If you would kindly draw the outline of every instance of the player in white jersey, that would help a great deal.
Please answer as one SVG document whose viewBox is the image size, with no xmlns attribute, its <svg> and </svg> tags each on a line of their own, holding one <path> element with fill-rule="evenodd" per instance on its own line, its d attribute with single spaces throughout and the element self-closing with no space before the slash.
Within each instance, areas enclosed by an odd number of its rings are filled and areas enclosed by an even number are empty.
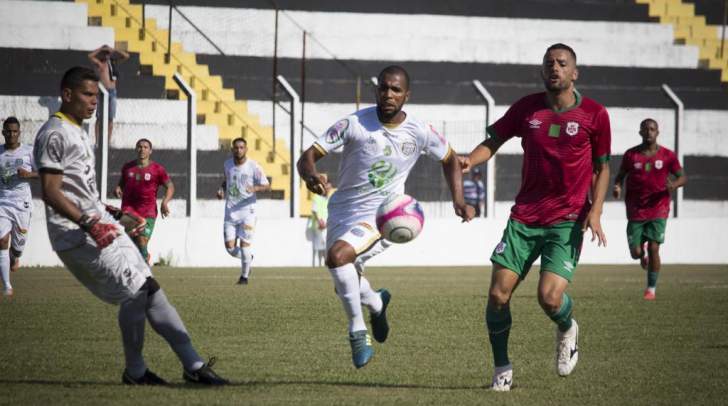
<svg viewBox="0 0 728 406">
<path fill-rule="evenodd" d="M 167 383 L 147 368 L 142 353 L 146 319 L 150 322 L 154 330 L 166 340 L 180 360 L 184 368 L 183 377 L 187 381 L 205 384 L 223 384 L 228 383 L 211 369 L 212 360 L 206 364 L 193 348 L 190 338 L 175 308 L 169 303 L 164 292 L 152 275 L 149 267 L 130 238 L 106 209 L 105 205 L 100 201 L 96 185 L 95 158 L 91 140 L 81 126 L 83 120 L 91 117 L 97 105 L 98 76 L 89 68 L 75 67 L 66 72 L 61 83 L 62 104 L 59 111 L 42 126 L 36 137 L 34 148 L 34 158 L 40 174 L 43 199 L 45 203 L 48 231 L 52 246 L 66 267 L 82 284 L 103 301 L 119 305 L 118 320 L 122 335 L 126 367 L 122 376 L 122 383 L 133 385 L 159 385 Z"/>
<path fill-rule="evenodd" d="M 232 256 L 241 259 L 241 274 L 238 281 L 239 285 L 247 285 L 249 280 L 253 255 L 252 243 L 257 219 L 255 213 L 256 193 L 270 190 L 270 185 L 260 165 L 254 160 L 247 158 L 247 141 L 242 138 L 235 138 L 231 145 L 232 157 L 224 162 L 224 173 L 225 179 L 217 193 L 219 199 L 226 198 L 224 226 L 224 237 L 226 250 Z"/>
<path fill-rule="evenodd" d="M 29 180 L 38 177 L 33 158 L 31 146 L 20 144 L 20 124 L 16 117 L 8 117 L 3 123 L 4 145 L 0 146 L 0 274 L 3 285 L 3 296 L 12 296 L 14 291 L 10 282 L 10 272 L 19 269 L 19 258 L 22 254 L 29 230 L 32 208 L 32 198 Z"/>
<path fill-rule="evenodd" d="M 367 364 L 373 355 L 373 350 L 361 309 L 362 304 L 368 308 L 374 337 L 379 342 L 385 342 L 389 333 L 386 311 L 391 295 L 386 289 L 374 291 L 366 278 L 362 274 L 364 262 L 390 245 L 380 236 L 375 225 L 375 212 L 387 195 L 404 193 L 405 180 L 422 153 L 441 162 L 450 190 L 456 214 L 467 222 L 474 216 L 474 209 L 464 203 L 460 165 L 446 139 L 430 127 L 407 114 L 401 109 L 409 97 L 409 76 L 401 66 L 389 66 L 379 74 L 376 95 L 376 106 L 358 111 L 336 123 L 308 149 L 303 154 L 296 165 L 309 190 L 318 194 L 326 194 L 325 179 L 316 170 L 315 162 L 334 150 L 343 147 L 338 179 L 339 188 L 328 201 L 329 216 L 327 228 L 327 265 L 333 278 L 335 288 L 349 320 L 349 337 L 354 367 L 360 368 Z"/>
</svg>

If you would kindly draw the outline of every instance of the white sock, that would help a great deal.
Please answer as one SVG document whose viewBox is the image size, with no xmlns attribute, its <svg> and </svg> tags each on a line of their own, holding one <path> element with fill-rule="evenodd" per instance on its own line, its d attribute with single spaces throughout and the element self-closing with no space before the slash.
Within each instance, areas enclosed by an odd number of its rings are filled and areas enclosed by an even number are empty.
<svg viewBox="0 0 728 406">
<path fill-rule="evenodd" d="M 3 286 L 6 291 L 13 288 L 10 282 L 10 257 L 8 248 L 3 250 L 0 250 L 0 272 L 2 279 Z"/>
<path fill-rule="evenodd" d="M 252 248 L 251 246 L 244 246 L 241 250 L 242 255 L 241 256 L 241 276 L 247 279 L 250 275 L 252 259 L 253 259 Z"/>
<path fill-rule="evenodd" d="M 647 291 L 648 291 L 654 294 L 656 291 L 656 287 L 647 287 Z"/>
<path fill-rule="evenodd" d="M 362 305 L 366 306 L 372 314 L 377 314 L 382 311 L 383 303 L 380 294 L 374 291 L 371 287 L 369 282 L 364 276 L 360 276 L 360 296 Z"/>
<path fill-rule="evenodd" d="M 226 247 L 227 252 L 232 256 L 236 258 L 242 258 L 242 256 L 241 251 L 239 246 L 235 246 L 231 248 L 228 248 Z"/>
<path fill-rule="evenodd" d="M 345 311 L 349 319 L 349 332 L 366 330 L 366 328 L 361 307 L 359 276 L 353 264 L 350 263 L 336 268 L 329 269 L 333 279 L 337 294 L 341 300 Z"/>
</svg>

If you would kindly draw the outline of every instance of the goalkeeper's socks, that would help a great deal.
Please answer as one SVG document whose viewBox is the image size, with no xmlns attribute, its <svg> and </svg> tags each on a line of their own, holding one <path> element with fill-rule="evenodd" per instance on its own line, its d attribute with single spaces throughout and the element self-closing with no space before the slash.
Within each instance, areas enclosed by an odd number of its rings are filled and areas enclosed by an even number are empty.
<svg viewBox="0 0 728 406">
<path fill-rule="evenodd" d="M 493 309 L 489 304 L 486 309 L 486 324 L 488 329 L 490 341 L 493 353 L 495 366 L 500 367 L 511 364 L 508 357 L 508 340 L 512 321 L 511 316 L 510 309 L 508 305 L 499 310 Z"/>
<path fill-rule="evenodd" d="M 10 283 L 10 257 L 8 248 L 0 251 L 0 271 L 3 287 L 5 291 L 9 291 L 12 287 Z"/>
</svg>

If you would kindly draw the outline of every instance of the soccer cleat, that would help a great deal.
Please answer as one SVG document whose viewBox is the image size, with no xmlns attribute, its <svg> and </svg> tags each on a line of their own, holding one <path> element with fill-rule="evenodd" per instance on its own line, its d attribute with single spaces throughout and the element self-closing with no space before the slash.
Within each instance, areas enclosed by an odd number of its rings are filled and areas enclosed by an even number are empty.
<svg viewBox="0 0 728 406">
<path fill-rule="evenodd" d="M 568 376 L 573 370 L 578 361 L 578 325 L 576 320 L 572 319 L 572 325 L 570 329 L 565 332 L 561 332 L 557 327 L 556 338 L 557 345 L 556 348 L 556 362 L 557 372 L 559 376 Z"/>
<path fill-rule="evenodd" d="M 12 298 L 14 294 L 14 292 L 13 288 L 7 288 L 3 290 L 3 294 L 5 297 Z"/>
<path fill-rule="evenodd" d="M 654 301 L 656 298 L 655 292 L 649 289 L 646 289 L 644 292 L 643 299 L 646 300 L 650 301 Z"/>
<path fill-rule="evenodd" d="M 140 378 L 135 378 L 131 377 L 126 369 L 125 369 L 122 376 L 122 383 L 126 385 L 167 385 L 168 383 L 163 379 L 148 369 L 144 373 Z"/>
<path fill-rule="evenodd" d="M 238 281 L 237 284 L 240 285 L 247 285 L 248 283 L 248 278 L 243 277 L 241 276 Z"/>
<path fill-rule="evenodd" d="M 371 314 L 370 320 L 374 339 L 378 342 L 382 343 L 386 341 L 389 331 L 389 327 L 386 315 L 386 311 L 392 296 L 386 288 L 378 289 L 378 292 L 382 300 L 382 308 L 379 314 Z"/>
<path fill-rule="evenodd" d="M 216 360 L 213 356 L 207 363 L 195 371 L 190 371 L 184 370 L 183 375 L 183 379 L 188 382 L 192 383 L 208 385 L 224 385 L 229 384 L 229 381 L 221 377 L 213 371 L 212 367 Z"/>
<path fill-rule="evenodd" d="M 496 367 L 492 380 L 491 389 L 498 392 L 503 392 L 510 391 L 513 384 L 512 373 L 513 375 L 512 364 L 507 365 L 502 367 Z"/>
<path fill-rule="evenodd" d="M 358 369 L 363 367 L 370 361 L 374 354 L 374 351 L 371 344 L 371 339 L 366 330 L 362 330 L 349 333 L 349 337 L 352 353 L 352 359 L 354 366 Z"/>
</svg>

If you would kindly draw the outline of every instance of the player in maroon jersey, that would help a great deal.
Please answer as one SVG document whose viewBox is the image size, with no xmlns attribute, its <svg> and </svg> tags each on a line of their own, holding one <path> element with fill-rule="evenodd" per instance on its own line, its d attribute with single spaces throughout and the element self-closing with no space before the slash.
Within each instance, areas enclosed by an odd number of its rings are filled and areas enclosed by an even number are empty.
<svg viewBox="0 0 728 406">
<path fill-rule="evenodd" d="M 627 233 L 631 258 L 640 259 L 643 269 L 647 270 L 647 287 L 643 296 L 645 300 L 654 300 L 657 280 L 661 265 L 659 249 L 663 241 L 670 208 L 671 193 L 686 183 L 687 179 L 674 152 L 656 143 L 659 132 L 658 124 L 654 119 L 648 118 L 641 122 L 639 134 L 642 138 L 642 143 L 626 151 L 623 157 L 620 170 L 615 179 L 613 196 L 619 200 L 622 190 L 622 184 L 626 176 L 626 187 L 625 200 L 628 220 Z M 672 180 L 669 175 L 673 175 L 676 179 Z"/>
<path fill-rule="evenodd" d="M 142 138 L 137 141 L 136 146 L 137 158 L 126 163 L 122 168 L 119 183 L 115 190 L 115 195 L 122 199 L 121 210 L 131 209 L 146 220 L 145 230 L 133 238 L 143 257 L 149 262 L 151 258 L 147 248 L 148 242 L 153 232 L 157 215 L 156 197 L 160 186 L 165 188 L 165 193 L 160 206 L 162 218 L 168 216 L 170 212 L 168 205 L 174 194 L 174 185 L 164 167 L 160 164 L 149 159 L 152 153 L 152 143 L 148 139 Z"/>
<path fill-rule="evenodd" d="M 524 97 L 513 104 L 502 118 L 486 129 L 490 137 L 475 148 L 463 162 L 466 167 L 474 167 L 490 159 L 504 142 L 514 137 L 520 137 L 524 152 L 521 187 L 502 238 L 491 256 L 493 267 L 486 314 L 486 320 L 495 363 L 495 370 L 491 388 L 497 391 L 509 391 L 512 385 L 513 368 L 508 356 L 507 346 L 511 320 L 509 304 L 514 290 L 525 277 L 536 259 L 541 258 L 538 299 L 543 310 L 556 324 L 556 365 L 558 374 L 563 377 L 571 373 L 578 360 L 578 325 L 572 317 L 573 301 L 566 292 L 579 258 L 584 232 L 590 228 L 592 242 L 597 238 L 599 246 L 607 244 L 600 221 L 604 199 L 608 188 L 611 132 L 608 114 L 603 106 L 577 92 L 573 84 L 577 79 L 576 55 L 571 47 L 558 43 L 548 48 L 543 58 L 541 73 L 546 91 Z M 593 201 L 589 200 L 590 188 Z"/>
</svg>

